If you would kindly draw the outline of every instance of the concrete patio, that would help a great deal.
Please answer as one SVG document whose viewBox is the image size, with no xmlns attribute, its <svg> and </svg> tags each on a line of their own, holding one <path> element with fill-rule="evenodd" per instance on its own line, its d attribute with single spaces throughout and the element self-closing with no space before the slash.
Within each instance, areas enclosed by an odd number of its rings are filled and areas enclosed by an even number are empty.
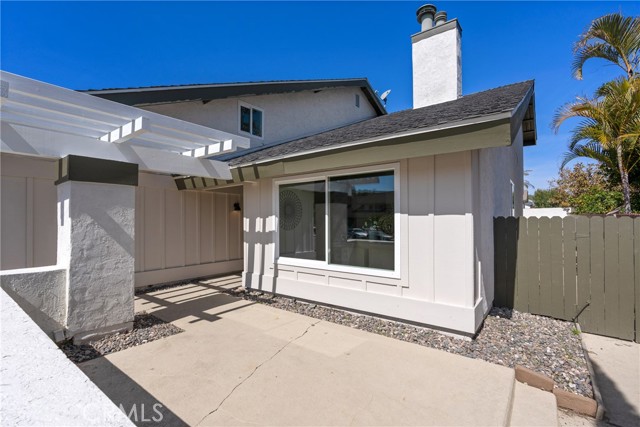
<svg viewBox="0 0 640 427">
<path fill-rule="evenodd" d="M 162 411 L 162 425 L 507 425 L 511 416 L 514 391 L 514 373 L 512 369 L 431 349 L 253 303 L 220 292 L 220 287 L 237 287 L 240 283 L 239 276 L 228 276 L 141 295 L 136 298 L 136 311 L 147 311 L 184 329 L 183 333 L 83 363 L 81 368 L 114 402 L 128 410 L 136 404 L 138 425 L 150 425 Z M 555 407 L 539 417 L 529 405 L 529 420 L 534 423 L 549 419 L 555 424 Z M 144 405 L 146 414 L 141 417 L 139 405 Z"/>
</svg>

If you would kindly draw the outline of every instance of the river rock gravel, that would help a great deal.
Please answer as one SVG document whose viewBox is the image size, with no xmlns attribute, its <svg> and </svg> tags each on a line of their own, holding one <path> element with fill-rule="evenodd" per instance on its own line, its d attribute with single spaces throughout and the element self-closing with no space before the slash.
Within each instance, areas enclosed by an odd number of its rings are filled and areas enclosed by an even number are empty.
<svg viewBox="0 0 640 427">
<path fill-rule="evenodd" d="M 66 342 L 60 345 L 61 350 L 66 354 L 69 359 L 76 363 L 79 363 L 112 353 L 170 336 L 184 331 L 173 324 L 164 321 L 152 315 L 143 312 L 135 314 L 133 330 L 129 332 L 118 333 L 95 341 L 91 341 L 85 344 L 75 345 L 71 342 Z"/>
<path fill-rule="evenodd" d="M 473 340 L 450 336 L 428 328 L 351 312 L 285 297 L 254 291 L 247 291 L 240 287 L 230 290 L 219 288 L 223 292 L 292 312 L 410 342 L 464 356 L 474 358 L 509 367 L 513 367 L 517 364 L 551 377 L 559 388 L 588 397 L 593 397 L 592 386 L 578 331 L 573 323 L 516 311 L 505 308 L 493 308 L 485 320 L 483 327 Z"/>
</svg>

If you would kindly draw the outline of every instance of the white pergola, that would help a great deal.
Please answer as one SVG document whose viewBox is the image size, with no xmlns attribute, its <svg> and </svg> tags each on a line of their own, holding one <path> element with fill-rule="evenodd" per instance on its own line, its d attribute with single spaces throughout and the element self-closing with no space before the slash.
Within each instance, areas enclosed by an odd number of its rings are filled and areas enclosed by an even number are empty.
<svg viewBox="0 0 640 427">
<path fill-rule="evenodd" d="M 0 152 L 59 158 L 69 155 L 77 155 L 139 164 L 140 170 L 183 175 L 222 179 L 232 179 L 227 163 L 204 158 L 213 155 L 226 153 L 248 147 L 250 139 L 89 95 L 6 72 L 0 70 Z"/>
</svg>

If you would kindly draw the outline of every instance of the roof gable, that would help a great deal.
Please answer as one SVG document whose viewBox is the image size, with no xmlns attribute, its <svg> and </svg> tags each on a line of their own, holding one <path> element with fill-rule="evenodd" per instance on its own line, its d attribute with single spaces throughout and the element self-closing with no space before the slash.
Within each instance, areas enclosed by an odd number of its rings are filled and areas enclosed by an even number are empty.
<svg viewBox="0 0 640 427">
<path fill-rule="evenodd" d="M 340 128 L 299 139 L 237 152 L 231 155 L 220 156 L 220 160 L 226 160 L 233 166 L 269 161 L 322 149 L 340 148 L 350 143 L 384 137 L 441 126 L 445 127 L 460 126 L 476 122 L 503 119 L 512 120 L 512 127 L 518 128 L 521 122 L 525 128 L 525 145 L 535 144 L 535 120 L 533 104 L 534 81 L 526 81 L 464 96 L 459 99 L 416 109 L 410 109 L 345 126 Z"/>
</svg>

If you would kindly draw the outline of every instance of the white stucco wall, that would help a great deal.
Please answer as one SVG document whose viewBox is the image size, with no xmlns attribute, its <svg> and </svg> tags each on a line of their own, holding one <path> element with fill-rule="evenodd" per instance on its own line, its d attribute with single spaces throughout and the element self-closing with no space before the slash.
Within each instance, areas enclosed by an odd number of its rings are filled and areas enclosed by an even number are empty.
<svg viewBox="0 0 640 427">
<path fill-rule="evenodd" d="M 275 243 L 278 238 L 276 210 L 274 203 L 274 179 L 265 179 L 244 185 L 244 215 L 245 247 L 244 276 L 245 286 L 353 309 L 426 324 L 471 335 L 479 325 L 476 310 L 478 303 L 474 298 L 474 265 L 472 153 L 468 151 L 457 153 L 416 158 L 399 161 L 400 201 L 395 244 L 400 247 L 399 277 L 338 271 L 331 268 L 315 268 L 297 266 L 276 262 Z"/>
<path fill-rule="evenodd" d="M 0 271 L 0 281 L 2 288 L 16 293 L 25 300 L 32 306 L 40 311 L 62 327 L 66 321 L 66 281 L 67 269 L 57 266 L 49 266 L 45 267 L 37 267 L 25 269 L 17 269 Z"/>
<path fill-rule="evenodd" d="M 58 185 L 58 244 L 57 257 L 59 266 L 68 266 L 67 283 L 68 296 L 66 325 L 71 335 L 97 333 L 122 327 L 130 327 L 134 316 L 133 298 L 134 266 L 135 186 L 69 181 Z"/>
<path fill-rule="evenodd" d="M 523 211 L 522 197 L 523 189 L 523 135 L 521 127 L 511 146 L 481 149 L 474 152 L 475 164 L 476 199 L 475 203 L 478 214 L 475 218 L 476 236 L 475 254 L 476 270 L 476 298 L 481 299 L 484 313 L 490 309 L 494 296 L 494 269 L 493 218 L 500 216 L 512 216 L 512 209 L 511 182 L 513 182 L 515 193 L 513 197 L 515 212 L 515 216 L 521 216 Z"/>
<path fill-rule="evenodd" d="M 2 402 L 0 409 L 0 418 L 4 426 L 134 426 L 124 413 L 94 384 L 72 363 L 4 290 L 0 290 L 0 313 L 2 352 L 2 363 L 0 367 L 0 398 Z"/>
<path fill-rule="evenodd" d="M 371 106 L 360 88 L 350 87 L 321 90 L 316 93 L 309 91 L 290 93 L 213 100 L 204 105 L 201 101 L 184 102 L 140 107 L 147 110 L 228 132 L 250 137 L 252 147 L 275 142 L 285 141 L 335 128 L 376 116 L 375 110 Z M 239 122 L 239 102 L 250 104 L 263 110 L 263 139 L 240 131 Z M 355 101 L 356 94 L 360 96 L 360 106 L 356 108 Z"/>
<path fill-rule="evenodd" d="M 462 90 L 461 43 L 461 35 L 455 22 L 444 24 L 452 28 L 440 33 L 440 28 L 436 27 L 414 36 L 412 48 L 413 90 L 413 107 L 418 108 L 430 105 L 453 100 L 461 96 Z"/>
</svg>

